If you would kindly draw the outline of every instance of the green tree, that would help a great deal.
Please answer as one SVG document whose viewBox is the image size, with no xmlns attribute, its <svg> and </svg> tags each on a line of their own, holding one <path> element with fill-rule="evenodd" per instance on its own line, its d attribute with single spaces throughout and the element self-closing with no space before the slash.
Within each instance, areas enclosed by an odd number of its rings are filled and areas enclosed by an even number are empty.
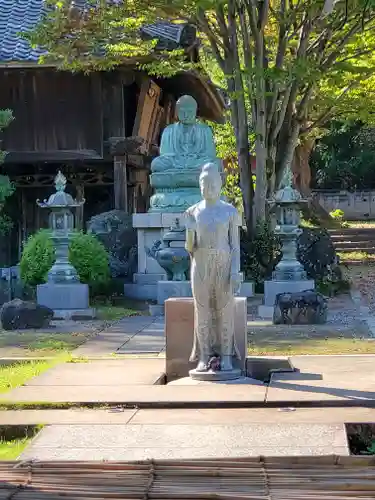
<svg viewBox="0 0 375 500">
<path fill-rule="evenodd" d="M 311 164 L 313 175 L 313 183 L 315 187 L 325 189 L 329 188 L 354 190 L 359 189 L 375 189 L 375 129 L 371 128 L 359 121 L 339 122 L 335 120 L 331 122 L 328 132 L 323 138 L 318 141 L 311 157 Z"/>
<path fill-rule="evenodd" d="M 126 58 L 156 74 L 170 74 L 182 68 L 180 52 L 166 53 L 160 52 L 150 58 L 156 42 L 142 40 L 139 29 L 143 24 L 163 19 L 192 22 L 197 26 L 208 61 L 216 61 L 217 79 L 224 83 L 230 98 L 230 116 L 235 136 L 241 188 L 248 227 L 254 227 L 252 210 L 253 190 L 250 159 L 250 136 L 255 135 L 256 172 L 255 219 L 265 220 L 266 214 L 266 198 L 280 183 L 287 168 L 291 168 L 299 142 L 309 136 L 350 99 L 367 102 L 367 108 L 373 107 L 371 98 L 364 94 L 373 87 L 375 36 L 375 15 L 372 0 L 347 0 L 341 3 L 330 0 L 157 0 L 92 1 L 92 8 L 82 11 L 70 8 L 71 0 L 49 0 L 54 7 L 39 26 L 29 37 L 32 42 L 44 46 L 48 52 L 48 58 L 64 68 L 79 70 L 112 68 Z"/>
</svg>

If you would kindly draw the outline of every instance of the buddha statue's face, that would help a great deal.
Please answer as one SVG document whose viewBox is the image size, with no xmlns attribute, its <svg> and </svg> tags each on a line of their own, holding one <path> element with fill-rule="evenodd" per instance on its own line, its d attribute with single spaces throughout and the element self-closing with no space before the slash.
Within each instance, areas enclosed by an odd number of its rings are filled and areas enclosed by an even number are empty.
<svg viewBox="0 0 375 500">
<path fill-rule="evenodd" d="M 216 201 L 220 196 L 222 184 L 220 175 L 218 171 L 213 168 L 206 171 L 203 171 L 200 177 L 200 186 L 202 197 L 207 201 Z"/>
<path fill-rule="evenodd" d="M 197 109 L 197 102 L 190 96 L 183 96 L 178 100 L 176 105 L 177 115 L 180 122 L 186 124 L 191 124 L 196 121 Z"/>
</svg>

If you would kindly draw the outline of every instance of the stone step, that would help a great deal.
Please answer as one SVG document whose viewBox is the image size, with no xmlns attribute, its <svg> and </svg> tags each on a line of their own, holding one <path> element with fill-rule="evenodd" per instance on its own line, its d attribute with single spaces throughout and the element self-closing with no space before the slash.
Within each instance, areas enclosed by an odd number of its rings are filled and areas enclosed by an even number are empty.
<svg viewBox="0 0 375 500">
<path fill-rule="evenodd" d="M 340 246 L 344 246 L 348 244 L 350 245 L 354 244 L 358 246 L 363 246 L 368 247 L 375 246 L 375 240 L 371 239 L 371 240 L 368 239 L 364 240 L 358 239 L 352 238 L 354 239 L 347 239 L 337 240 L 332 242 L 335 247 Z"/>
<path fill-rule="evenodd" d="M 127 460 L 202 458 L 265 456 L 286 455 L 349 455 L 345 427 L 341 424 L 332 425 L 322 424 L 238 424 L 234 422 L 228 425 L 214 423 L 198 425 L 185 424 L 137 425 L 129 424 L 119 425 L 53 425 L 45 427 L 33 441 L 31 445 L 21 456 L 22 460 Z"/>
<path fill-rule="evenodd" d="M 327 230 L 329 234 L 333 236 L 336 235 L 341 235 L 345 234 L 346 235 L 350 234 L 359 235 L 367 234 L 374 235 L 375 233 L 375 227 L 371 228 L 352 228 L 348 227 L 350 228 L 345 228 L 329 229 Z"/>
<path fill-rule="evenodd" d="M 102 405 L 102 404 L 117 405 L 122 404 L 133 407 L 141 406 L 150 407 L 192 407 L 209 406 L 226 403 L 231 404 L 252 404 L 259 405 L 264 403 L 266 395 L 267 386 L 259 381 L 249 379 L 249 384 L 211 384 L 198 386 L 148 385 L 127 385 L 107 386 L 101 385 L 80 387 L 76 385 L 23 386 L 1 395 L 0 404 L 20 402 L 70 403 Z"/>
<path fill-rule="evenodd" d="M 335 248 L 336 252 L 345 253 L 364 252 L 362 253 L 374 254 L 375 252 L 375 247 L 368 248 L 368 247 L 361 246 L 357 245 L 358 246 L 347 247 L 335 246 Z"/>
</svg>

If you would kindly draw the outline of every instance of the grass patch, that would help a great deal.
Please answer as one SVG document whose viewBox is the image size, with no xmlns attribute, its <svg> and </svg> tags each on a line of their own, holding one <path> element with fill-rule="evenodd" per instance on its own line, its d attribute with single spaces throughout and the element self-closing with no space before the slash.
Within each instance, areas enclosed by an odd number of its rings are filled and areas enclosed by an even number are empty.
<svg viewBox="0 0 375 500">
<path fill-rule="evenodd" d="M 375 254 L 369 253 L 362 251 L 354 252 L 356 251 L 352 252 L 338 252 L 338 256 L 339 256 L 341 262 L 348 261 L 355 261 L 368 263 L 371 262 L 371 263 L 375 262 Z"/>
<path fill-rule="evenodd" d="M 375 220 L 364 220 L 360 221 L 346 221 L 347 227 L 354 228 L 375 228 Z"/>
<path fill-rule="evenodd" d="M 12 461 L 17 459 L 29 444 L 32 438 L 27 438 L 11 440 L 10 441 L 0 440 L 0 461 Z"/>
<path fill-rule="evenodd" d="M 64 353 L 68 353 L 84 343 L 90 338 L 94 336 L 96 332 L 49 333 L 39 332 L 34 331 L 8 332 L 3 331 L 0 336 L 0 355 L 4 357 L 44 357 L 60 355 Z"/>
<path fill-rule="evenodd" d="M 41 374 L 50 368 L 61 362 L 67 361 L 68 357 L 66 356 L 56 357 L 54 360 L 22 362 L 4 366 L 0 366 L 0 394 L 5 393 L 17 387 L 22 385 L 29 380 Z"/>
<path fill-rule="evenodd" d="M 375 340 L 370 335 L 369 329 L 365 323 L 355 321 L 352 325 L 333 325 L 329 324 L 317 325 L 274 325 L 270 322 L 265 323 L 254 321 L 248 321 L 248 355 L 284 356 L 301 355 L 327 355 L 350 354 L 375 354 Z"/>
<path fill-rule="evenodd" d="M 49 336 L 50 337 L 40 338 L 34 340 L 28 344 L 28 350 L 33 351 L 63 352 L 69 351 L 75 348 L 78 345 L 70 340 L 61 340 L 59 337 Z"/>
<path fill-rule="evenodd" d="M 306 340 L 302 343 L 298 342 L 294 342 L 290 339 L 280 340 L 274 344 L 267 345 L 263 343 L 259 343 L 252 341 L 249 342 L 248 351 L 248 355 L 257 356 L 280 356 L 315 355 L 328 355 L 351 354 L 375 354 L 375 341 L 363 339 L 357 339 L 337 338 L 335 339 L 314 339 Z"/>
<path fill-rule="evenodd" d="M 137 316 L 140 315 L 140 311 L 134 309 L 121 306 L 117 306 L 109 304 L 103 305 L 97 305 L 97 310 L 98 318 L 102 320 L 111 321 L 117 321 L 125 317 Z"/>
<path fill-rule="evenodd" d="M 0 461 L 7 461 L 16 460 L 30 443 L 36 434 L 41 430 L 42 426 L 28 426 L 24 427 L 16 426 L 7 426 L 3 427 L 0 427 Z"/>
</svg>

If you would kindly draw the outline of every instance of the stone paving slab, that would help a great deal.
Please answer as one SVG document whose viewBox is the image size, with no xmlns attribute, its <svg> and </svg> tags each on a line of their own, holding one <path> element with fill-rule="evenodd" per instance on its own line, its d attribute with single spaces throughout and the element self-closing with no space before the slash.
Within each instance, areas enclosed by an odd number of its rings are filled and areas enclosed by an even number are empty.
<svg viewBox="0 0 375 500">
<path fill-rule="evenodd" d="M 183 387 L 179 386 L 159 385 L 150 386 L 142 385 L 95 386 L 38 386 L 30 385 L 16 388 L 9 392 L 3 394 L 0 402 L 48 402 L 52 403 L 65 402 L 90 403 L 127 403 L 131 404 L 152 403 L 158 404 L 183 403 L 188 403 L 202 404 L 216 402 L 250 402 L 259 403 L 265 401 L 266 391 L 266 386 L 260 382 L 255 381 L 251 384 L 237 386 L 233 385 L 187 386 Z"/>
<path fill-rule="evenodd" d="M 110 460 L 132 460 L 170 458 L 195 458 L 273 455 L 318 455 L 333 454 L 348 455 L 346 433 L 343 425 L 320 425 L 316 424 L 302 425 L 271 425 L 135 425 L 54 425 L 44 428 L 20 458 L 25 459 L 48 460 Z"/>
<path fill-rule="evenodd" d="M 294 367 L 302 372 L 313 373 L 322 373 L 326 374 L 330 373 L 339 374 L 356 373 L 371 373 L 375 375 L 375 355 L 370 354 L 368 355 L 319 355 L 294 356 L 290 357 L 291 362 Z"/>
<path fill-rule="evenodd" d="M 269 408 L 233 408 L 229 409 L 161 409 L 157 410 L 149 409 L 141 409 L 136 412 L 131 421 L 132 425 L 141 424 L 159 424 L 172 425 L 181 424 L 185 425 L 192 424 L 230 424 L 234 425 L 249 424 L 273 424 L 277 423 L 281 424 L 290 423 L 294 424 L 311 423 L 330 424 L 353 423 L 362 423 L 375 422 L 375 409 L 363 408 L 289 408 L 285 409 Z"/>
<path fill-rule="evenodd" d="M 164 349 L 165 343 L 163 340 L 164 336 L 164 323 L 159 317 L 141 316 L 131 316 L 133 317 L 124 318 L 100 333 L 73 352 L 75 357 L 94 357 L 105 356 L 114 353 L 124 354 L 122 353 L 135 354 L 145 352 L 151 352 L 157 355 Z"/>
<path fill-rule="evenodd" d="M 300 372 L 290 373 L 273 373 L 267 393 L 266 402 L 272 402 L 284 401 L 288 402 L 307 401 L 356 401 L 361 402 L 375 400 L 375 355 L 347 356 L 291 356 L 292 365 Z"/>
<path fill-rule="evenodd" d="M 16 410 L 0 411 L 0 425 L 35 425 L 42 424 L 46 425 L 59 424 L 127 424 L 138 410 L 112 408 L 114 409 L 91 409 L 81 408 L 79 409 L 57 410 Z"/>
<path fill-rule="evenodd" d="M 120 354 L 125 353 L 129 354 L 146 353 L 153 353 L 158 354 L 164 350 L 165 346 L 165 338 L 157 335 L 147 335 L 139 333 L 128 341 L 122 345 L 116 350 L 116 354 Z"/>
<path fill-rule="evenodd" d="M 128 383 L 135 385 L 152 385 L 158 382 L 163 376 L 165 365 L 164 359 L 151 359 L 97 360 L 84 363 L 67 363 L 61 364 L 50 369 L 25 383 L 25 386 L 76 386 L 80 387 L 89 386 L 122 386 Z"/>
<path fill-rule="evenodd" d="M 295 402 L 320 402 L 325 401 L 348 402 L 346 401 L 355 402 L 375 401 L 375 379 L 371 376 L 350 374 L 347 378 L 327 374 L 323 376 L 314 377 L 309 374 L 297 373 L 291 374 L 272 374 L 270 384 L 267 391 L 266 400 L 267 403 L 282 402 L 290 403 Z"/>
<path fill-rule="evenodd" d="M 130 422 L 133 425 L 201 425 L 220 424 L 229 425 L 264 424 L 334 424 L 375 422 L 375 409 L 363 408 L 332 408 L 328 409 L 320 408 L 258 408 L 212 409 L 149 409 L 133 410 L 114 407 L 107 409 L 89 409 L 85 408 L 54 410 L 16 410 L 0 411 L 0 425 L 74 424 L 126 424 Z"/>
<path fill-rule="evenodd" d="M 121 449 L 122 448 L 107 449 L 99 448 L 46 448 L 27 450 L 19 457 L 22 460 L 61 461 L 140 461 L 153 459 L 156 460 L 180 460 L 229 458 L 233 458 L 266 456 L 270 457 L 283 456 L 287 457 L 296 456 L 328 456 L 335 455 L 340 456 L 349 455 L 346 447 L 318 446 L 306 447 L 254 447 L 238 448 L 234 449 L 230 448 L 224 448 L 220 445 L 211 444 L 209 448 L 204 449 L 198 448 L 185 448 L 181 449 L 171 448 L 154 448 L 150 447 Z"/>
<path fill-rule="evenodd" d="M 132 337 L 130 335 L 121 333 L 121 336 L 117 333 L 103 332 L 76 349 L 75 349 L 73 353 L 74 357 L 78 357 L 89 358 L 93 357 L 110 355 L 116 351 L 120 347 Z"/>
</svg>

